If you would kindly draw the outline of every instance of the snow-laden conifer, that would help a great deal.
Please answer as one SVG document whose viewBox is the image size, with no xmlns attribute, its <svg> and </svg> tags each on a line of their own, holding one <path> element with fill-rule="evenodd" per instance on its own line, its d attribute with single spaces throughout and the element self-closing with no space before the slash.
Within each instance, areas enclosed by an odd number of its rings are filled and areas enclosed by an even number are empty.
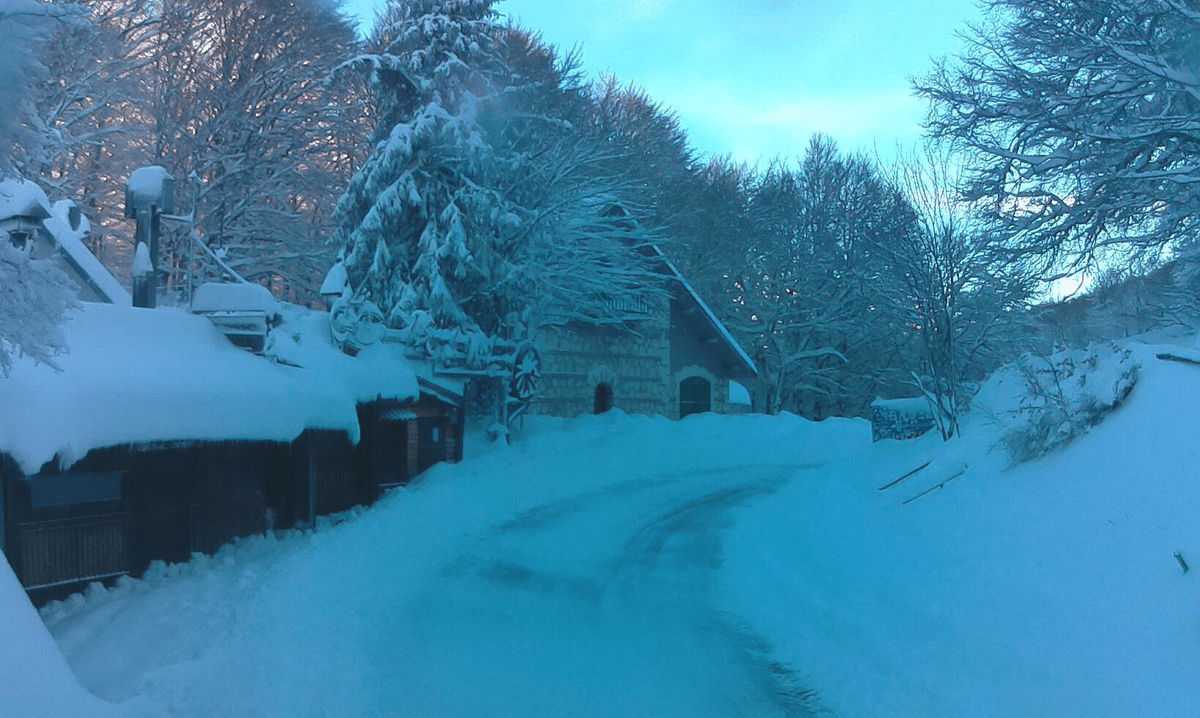
<svg viewBox="0 0 1200 718">
<path fill-rule="evenodd" d="M 629 198 L 635 189 L 619 172 L 621 154 L 594 125 L 589 95 L 576 79 L 574 57 L 559 59 L 535 37 L 517 28 L 497 26 L 489 2 L 466 0 L 422 0 L 391 5 L 381 17 L 372 42 L 375 51 L 349 63 L 367 69 L 374 83 L 379 124 L 373 153 L 338 204 L 337 215 L 349 286 L 381 307 L 390 325 L 401 330 L 410 342 L 438 356 L 455 353 L 472 357 L 467 363 L 508 363 L 518 342 L 530 339 L 541 325 L 571 322 L 623 324 L 636 319 L 627 311 L 647 295 L 662 291 L 650 234 L 639 223 Z"/>
<path fill-rule="evenodd" d="M 417 314 L 428 312 L 433 327 L 473 333 L 497 330 L 495 326 L 482 328 L 462 308 L 499 260 L 491 243 L 513 214 L 504 210 L 504 199 L 489 189 L 495 159 L 478 123 L 479 106 L 493 98 L 498 67 L 492 34 L 496 28 L 490 0 L 421 0 L 391 4 L 381 17 L 373 38 L 376 52 L 358 57 L 354 62 L 370 68 L 379 118 L 373 154 L 352 180 L 336 211 L 339 236 L 346 244 L 345 264 L 350 283 L 379 304 L 391 326 L 410 328 L 423 323 Z"/>
</svg>

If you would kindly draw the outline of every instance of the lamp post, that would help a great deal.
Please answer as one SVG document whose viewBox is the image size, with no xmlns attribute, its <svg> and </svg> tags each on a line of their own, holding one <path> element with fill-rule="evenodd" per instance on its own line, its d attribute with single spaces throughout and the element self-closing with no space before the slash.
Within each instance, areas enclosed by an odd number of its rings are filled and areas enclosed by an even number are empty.
<svg viewBox="0 0 1200 718">
<path fill-rule="evenodd" d="M 163 167 L 155 165 L 140 168 L 132 172 L 126 184 L 125 216 L 136 220 L 135 247 L 135 256 L 133 272 L 133 306 L 153 308 L 156 304 L 157 274 L 159 259 L 160 218 L 164 212 L 169 213 L 174 211 L 173 197 L 174 179 Z"/>
</svg>

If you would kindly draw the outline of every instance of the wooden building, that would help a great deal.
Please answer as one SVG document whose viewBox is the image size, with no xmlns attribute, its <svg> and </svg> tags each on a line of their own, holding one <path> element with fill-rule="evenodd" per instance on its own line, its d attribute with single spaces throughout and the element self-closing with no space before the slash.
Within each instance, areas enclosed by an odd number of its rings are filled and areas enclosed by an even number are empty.
<svg viewBox="0 0 1200 718">
<path fill-rule="evenodd" d="M 196 552 L 211 553 L 235 538 L 270 530 L 314 526 L 316 517 L 367 504 L 437 463 L 461 459 L 462 397 L 455 387 L 425 377 L 393 347 L 378 346 L 355 357 L 345 356 L 329 338 L 327 315 L 297 308 L 285 310 L 273 354 L 259 356 L 233 346 L 205 319 L 177 310 L 87 305 L 65 328 L 71 353 L 62 358 L 62 372 L 21 360 L 0 386 L 0 547 L 34 600 L 52 599 L 92 581 L 142 573 L 152 561 L 183 562 Z"/>
</svg>

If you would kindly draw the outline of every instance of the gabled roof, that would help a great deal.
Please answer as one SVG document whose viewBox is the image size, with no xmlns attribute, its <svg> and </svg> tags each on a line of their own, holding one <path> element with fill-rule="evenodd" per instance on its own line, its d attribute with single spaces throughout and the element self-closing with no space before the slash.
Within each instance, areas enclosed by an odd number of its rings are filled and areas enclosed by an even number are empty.
<svg viewBox="0 0 1200 718">
<path fill-rule="evenodd" d="M 91 227 L 87 217 L 79 213 L 75 203 L 69 200 L 60 200 L 51 207 L 49 215 L 43 222 L 43 226 L 66 263 L 77 274 L 78 278 L 94 291 L 96 295 L 109 303 L 127 306 L 132 303 L 130 294 L 86 246 L 83 240 L 90 235 Z"/>
<path fill-rule="evenodd" d="M 19 178 L 10 178 L 0 181 L 0 220 L 9 219 L 15 217 L 27 217 L 39 219 L 44 219 L 50 216 L 50 203 L 44 191 L 35 183 Z"/>
<path fill-rule="evenodd" d="M 747 371 L 751 377 L 756 377 L 758 373 L 756 366 L 752 360 L 691 284 L 684 277 L 675 264 L 668 259 L 656 245 L 653 250 L 658 253 L 671 276 L 682 290 L 682 298 L 691 303 L 699 310 L 705 321 L 715 334 L 718 339 L 732 354 L 738 364 Z"/>
</svg>

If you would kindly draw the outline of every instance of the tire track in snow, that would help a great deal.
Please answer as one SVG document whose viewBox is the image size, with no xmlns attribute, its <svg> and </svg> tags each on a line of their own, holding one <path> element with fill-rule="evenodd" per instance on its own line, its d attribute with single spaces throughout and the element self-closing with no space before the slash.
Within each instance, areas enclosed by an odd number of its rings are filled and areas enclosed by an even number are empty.
<svg viewBox="0 0 1200 718">
<path fill-rule="evenodd" d="M 813 716 L 824 712 L 815 693 L 805 687 L 796 673 L 772 657 L 771 645 L 742 622 L 718 612 L 713 605 L 713 582 L 721 560 L 721 533 L 734 519 L 730 512 L 777 492 L 796 469 L 817 469 L 822 465 L 808 465 L 801 467 L 756 467 L 763 475 L 753 482 L 719 488 L 671 509 L 640 528 L 626 543 L 609 579 L 609 590 L 633 601 L 644 595 L 669 595 L 673 592 L 661 590 L 663 583 L 672 583 L 675 596 L 696 596 L 701 600 L 685 600 L 683 608 L 694 613 L 693 619 L 699 631 L 710 634 L 714 645 L 719 649 L 730 650 L 745 661 L 748 674 L 767 700 L 777 704 L 781 716 Z"/>
<path fill-rule="evenodd" d="M 821 712 L 817 701 L 795 674 L 771 658 L 769 643 L 715 608 L 712 593 L 721 559 L 721 537 L 737 509 L 775 492 L 800 470 L 820 468 L 816 464 L 727 468 L 633 478 L 602 490 L 537 506 L 501 524 L 443 574 L 452 596 L 473 596 L 462 608 L 444 602 L 437 610 L 464 614 L 458 620 L 485 625 L 499 620 L 521 636 L 500 638 L 536 656 L 526 661 L 535 666 L 551 655 L 560 662 L 574 660 L 580 650 L 595 654 L 565 680 L 580 684 L 559 686 L 562 692 L 581 696 L 572 700 L 572 715 L 588 715 L 589 711 L 575 704 L 593 701 L 596 715 L 613 715 L 613 705 L 636 706 L 636 715 L 809 716 Z M 492 703 L 493 716 L 532 710 L 528 696 L 540 690 L 533 684 L 554 679 L 528 675 L 528 667 L 513 667 L 512 676 L 487 678 L 517 687 L 511 712 Z M 594 702 L 597 691 L 629 694 L 629 703 Z M 556 625 L 549 630 L 538 622 L 541 615 Z"/>
</svg>

